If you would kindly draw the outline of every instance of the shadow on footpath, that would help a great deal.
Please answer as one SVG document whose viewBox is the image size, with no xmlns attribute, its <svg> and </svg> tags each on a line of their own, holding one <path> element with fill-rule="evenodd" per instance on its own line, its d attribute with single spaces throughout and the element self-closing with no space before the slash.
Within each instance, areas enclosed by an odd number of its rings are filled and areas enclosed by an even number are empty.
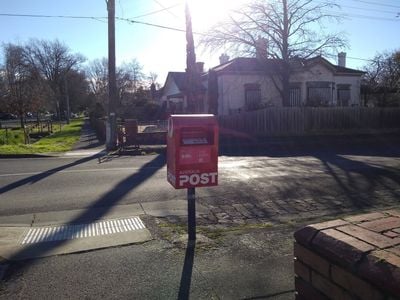
<svg viewBox="0 0 400 300">
<path fill-rule="evenodd" d="M 181 276 L 178 296 L 178 300 L 185 300 L 189 299 L 191 282 L 193 271 L 194 260 L 195 250 L 195 241 L 192 241 L 188 240 L 185 254 L 184 263 Z"/>
<path fill-rule="evenodd" d="M 93 204 L 86 208 L 84 212 L 66 224 L 65 225 L 79 224 L 90 221 L 94 222 L 98 220 L 103 216 L 127 194 L 154 175 L 155 173 L 165 165 L 165 156 L 159 155 L 152 160 L 144 165 L 135 173 L 125 178 L 115 185 L 112 189 L 97 200 Z M 61 240 L 52 242 L 32 244 L 27 246 L 20 251 L 14 254 L 10 259 L 10 261 L 14 261 L 20 257 L 24 257 L 33 251 L 39 256 L 47 253 L 53 249 L 57 248 L 68 242 L 68 240 Z M 4 279 L 7 280 L 13 276 L 13 274 L 17 274 L 28 268 L 35 261 L 32 259 L 27 259 L 20 262 L 13 262 L 11 266 L 8 270 Z M 92 208 L 97 208 L 93 212 Z M 76 229 L 78 233 L 80 229 Z"/>
</svg>

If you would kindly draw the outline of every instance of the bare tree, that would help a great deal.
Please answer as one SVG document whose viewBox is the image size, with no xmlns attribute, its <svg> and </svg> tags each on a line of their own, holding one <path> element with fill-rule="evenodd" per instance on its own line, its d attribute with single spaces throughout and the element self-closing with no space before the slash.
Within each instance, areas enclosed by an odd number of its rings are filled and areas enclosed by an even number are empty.
<svg viewBox="0 0 400 300">
<path fill-rule="evenodd" d="M 378 106 L 396 105 L 400 105 L 400 50 L 396 50 L 396 51 L 377 54 L 370 63 L 365 68 L 366 73 L 363 78 L 364 86 L 366 86 L 365 93 L 367 94 L 371 93 L 378 96 Z"/>
<path fill-rule="evenodd" d="M 329 51 L 336 50 L 346 45 L 346 40 L 343 33 L 327 33 L 323 25 L 325 21 L 338 21 L 339 17 L 331 13 L 330 9 L 339 7 L 332 1 L 317 2 L 310 0 L 258 0 L 246 5 L 241 9 L 232 13 L 227 21 L 218 24 L 203 37 L 201 43 L 212 50 L 223 48 L 240 55 L 255 55 L 262 60 L 274 59 L 275 63 L 276 73 L 270 77 L 281 96 L 284 105 L 288 105 L 289 95 L 289 82 L 293 59 L 307 58 L 314 55 L 321 55 Z"/>
<path fill-rule="evenodd" d="M 39 40 L 34 39 L 30 41 L 26 47 L 30 60 L 30 62 L 47 81 L 54 94 L 55 98 L 56 109 L 57 109 L 59 116 L 61 115 L 63 99 L 66 95 L 65 88 L 66 77 L 68 73 L 72 68 L 76 67 L 85 60 L 82 55 L 71 53 L 70 49 L 64 44 L 57 40 L 53 41 Z M 67 114 L 67 120 L 69 119 L 68 102 L 64 103 Z"/>
<path fill-rule="evenodd" d="M 152 87 L 150 86 L 154 85 L 155 89 L 159 89 L 161 86 L 159 82 L 157 81 L 158 77 L 158 74 L 155 72 L 150 72 L 147 77 L 149 86 Z"/>
<path fill-rule="evenodd" d="M 137 60 L 133 59 L 130 63 L 126 63 L 116 69 L 116 75 L 118 102 L 119 106 L 123 105 L 123 101 L 127 101 L 127 94 L 137 93 L 140 87 L 144 85 L 144 80 L 145 78 L 142 70 L 143 68 Z M 108 103 L 108 61 L 106 57 L 101 59 L 97 59 L 91 62 L 90 63 L 86 71 L 90 87 L 90 91 L 95 95 L 96 102 L 101 104 L 103 107 L 107 107 Z"/>
<path fill-rule="evenodd" d="M 108 107 L 108 61 L 106 57 L 101 59 L 97 59 L 90 62 L 86 70 L 87 78 L 89 82 L 90 92 L 92 92 L 96 99 L 96 102 L 100 104 L 104 107 Z"/>
<path fill-rule="evenodd" d="M 20 117 L 21 127 L 23 127 L 26 113 L 32 111 L 36 112 L 43 106 L 45 98 L 47 94 L 45 84 L 43 79 L 37 71 L 30 63 L 24 47 L 10 43 L 3 46 L 5 62 L 4 73 L 3 95 L 7 106 L 9 110 L 15 113 Z"/>
<path fill-rule="evenodd" d="M 141 85 L 142 87 L 145 77 L 143 71 L 143 66 L 135 59 L 134 59 L 130 62 L 122 65 L 118 72 L 120 73 L 120 78 L 125 78 L 127 82 L 128 80 L 129 82 L 129 86 L 133 92 L 136 92 Z"/>
</svg>

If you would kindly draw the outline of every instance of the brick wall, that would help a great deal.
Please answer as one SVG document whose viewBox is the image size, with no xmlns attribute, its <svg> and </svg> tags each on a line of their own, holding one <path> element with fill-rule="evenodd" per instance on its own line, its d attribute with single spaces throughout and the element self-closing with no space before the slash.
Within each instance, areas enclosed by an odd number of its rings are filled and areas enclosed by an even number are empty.
<svg viewBox="0 0 400 300">
<path fill-rule="evenodd" d="M 360 299 L 364 300 L 375 299 L 400 299 L 400 210 L 387 211 L 365 214 L 307 226 L 295 232 L 294 259 L 296 299 Z"/>
</svg>

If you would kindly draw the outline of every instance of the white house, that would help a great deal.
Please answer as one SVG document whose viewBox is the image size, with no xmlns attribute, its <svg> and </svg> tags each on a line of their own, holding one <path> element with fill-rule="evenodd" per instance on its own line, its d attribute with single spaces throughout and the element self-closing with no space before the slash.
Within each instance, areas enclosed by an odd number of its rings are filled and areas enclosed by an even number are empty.
<svg viewBox="0 0 400 300">
<path fill-rule="evenodd" d="M 169 72 L 166 79 L 165 83 L 162 89 L 162 94 L 160 98 L 161 104 L 166 107 L 167 111 L 171 113 L 185 113 L 187 109 L 186 86 L 187 82 L 186 72 Z M 197 112 L 199 113 L 207 111 L 207 107 L 204 106 L 204 101 L 206 97 L 206 85 L 200 84 L 196 87 L 199 97 L 197 105 Z M 197 62 L 197 70 L 200 74 L 204 74 L 203 69 L 203 63 Z"/>
<path fill-rule="evenodd" d="M 199 99 L 198 112 L 213 112 L 219 115 L 228 115 L 270 106 L 282 107 L 282 98 L 275 84 L 279 84 L 279 80 L 271 80 L 280 64 L 278 60 L 260 60 L 256 58 L 247 58 L 241 57 L 230 60 L 226 55 L 221 55 L 219 65 L 202 74 L 201 79 L 204 90 Z M 360 81 L 364 72 L 345 67 L 346 53 L 339 53 L 339 65 L 335 65 L 320 56 L 304 60 L 298 60 L 293 63 L 290 79 L 290 106 L 355 106 L 360 105 Z M 176 113 L 185 112 L 184 82 L 185 72 L 170 72 L 164 86 L 164 91 L 161 101 L 166 101 L 171 109 L 171 103 L 179 103 L 179 110 L 172 111 Z"/>
</svg>

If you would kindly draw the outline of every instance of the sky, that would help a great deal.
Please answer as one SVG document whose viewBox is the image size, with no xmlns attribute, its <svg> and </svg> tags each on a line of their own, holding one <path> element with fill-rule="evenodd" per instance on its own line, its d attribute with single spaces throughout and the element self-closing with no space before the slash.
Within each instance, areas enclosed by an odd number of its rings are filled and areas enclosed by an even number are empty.
<svg viewBox="0 0 400 300">
<path fill-rule="evenodd" d="M 80 53 L 86 57 L 88 61 L 98 58 L 107 57 L 107 10 L 105 0 L 72 0 L 66 1 L 44 0 L 0 0 L 0 14 L 42 15 L 53 16 L 82 16 L 93 17 L 93 19 L 82 19 L 58 17 L 54 18 L 46 17 L 37 18 L 25 16 L 13 17 L 0 15 L 1 43 L 23 43 L 32 38 L 51 40 L 58 39 L 68 45 L 72 52 Z M 158 73 L 158 81 L 162 86 L 168 71 L 184 71 L 186 62 L 186 46 L 185 33 L 149 25 L 152 24 L 181 29 L 185 29 L 184 0 L 116 0 L 116 17 L 149 23 L 145 24 L 133 23 L 121 20 L 116 22 L 116 51 L 117 65 L 137 59 L 146 73 L 153 72 Z M 400 49 L 400 0 L 335 0 L 342 8 L 330 10 L 344 17 L 340 24 L 324 24 L 336 31 L 345 32 L 350 46 L 344 50 L 347 54 L 347 67 L 361 69 L 376 53 Z M 193 31 L 201 33 L 206 31 L 227 15 L 230 10 L 239 8 L 248 0 L 189 0 L 192 15 Z M 205 61 L 205 69 L 218 65 L 218 58 L 223 51 L 212 53 L 196 46 L 197 61 Z M 199 35 L 194 35 L 195 43 L 199 40 Z M 335 59 L 330 57 L 331 62 L 336 63 Z M 324 0 L 313 0 L 318 3 Z"/>
</svg>

